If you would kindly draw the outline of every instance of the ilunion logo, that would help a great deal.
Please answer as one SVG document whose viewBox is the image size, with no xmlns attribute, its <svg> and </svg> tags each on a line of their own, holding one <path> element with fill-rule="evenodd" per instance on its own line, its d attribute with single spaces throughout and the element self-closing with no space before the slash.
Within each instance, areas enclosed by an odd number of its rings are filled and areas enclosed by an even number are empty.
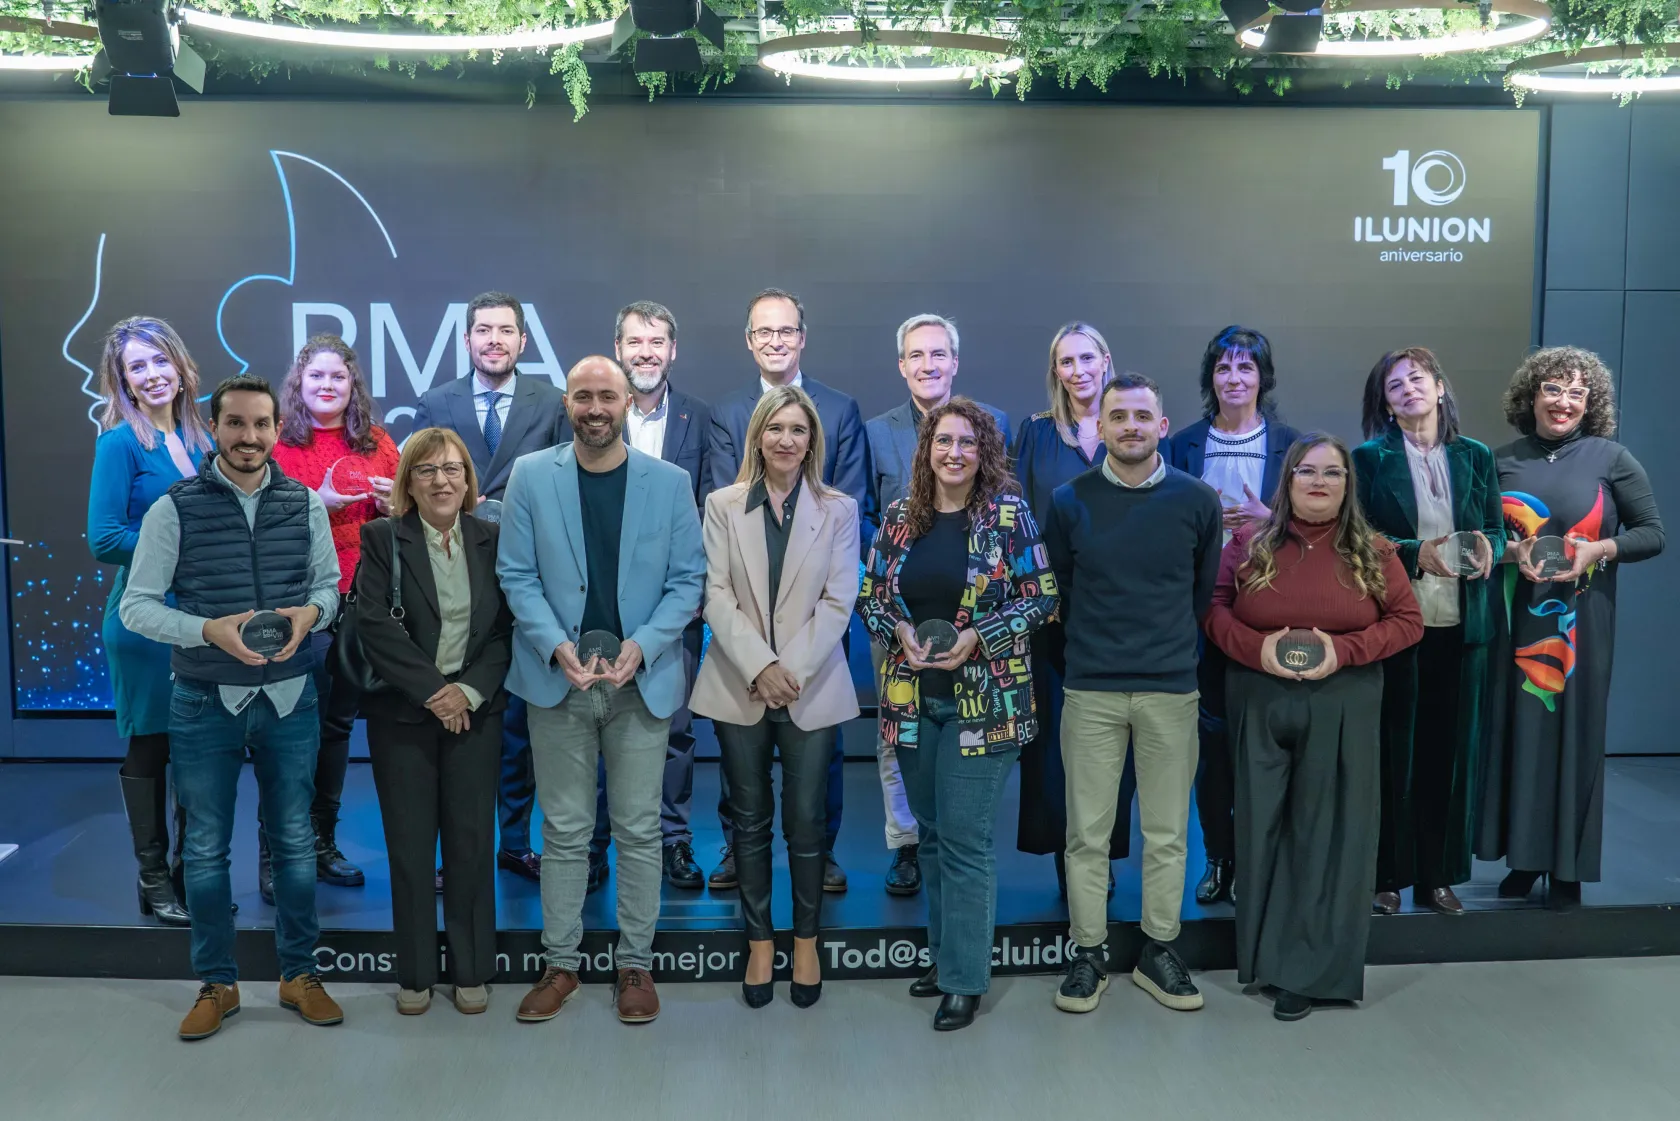
<svg viewBox="0 0 1680 1121">
<path fill-rule="evenodd" d="M 1400 149 L 1380 160 L 1380 167 L 1392 175 L 1391 202 L 1396 211 L 1381 215 L 1355 215 L 1353 225 L 1354 241 L 1369 243 L 1423 243 L 1429 248 L 1411 249 L 1383 249 L 1378 260 L 1397 263 L 1460 263 L 1466 258 L 1460 246 L 1492 241 L 1492 217 L 1464 215 L 1433 215 L 1413 209 L 1408 214 L 1397 209 L 1411 207 L 1414 199 L 1431 208 L 1445 207 L 1462 198 L 1469 178 L 1464 162 L 1454 153 L 1443 149 L 1430 149 L 1414 159 L 1410 149 Z"/>
<path fill-rule="evenodd" d="M 1413 163 L 1409 150 L 1401 149 L 1383 160 L 1381 166 L 1394 174 L 1393 206 L 1409 205 L 1408 190 L 1426 205 L 1443 206 L 1455 201 L 1463 192 L 1467 183 L 1467 173 L 1463 163 L 1454 153 L 1439 149 L 1426 152 Z M 1438 183 L 1442 171 L 1447 176 L 1445 186 L 1438 188 L 1431 183 L 1432 176 Z"/>
</svg>

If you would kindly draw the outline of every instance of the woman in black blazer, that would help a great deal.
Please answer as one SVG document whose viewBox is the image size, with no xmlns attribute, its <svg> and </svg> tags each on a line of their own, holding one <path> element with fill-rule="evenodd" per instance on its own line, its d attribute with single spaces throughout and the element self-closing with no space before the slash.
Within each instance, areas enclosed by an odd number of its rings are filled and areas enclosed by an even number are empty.
<svg viewBox="0 0 1680 1121">
<path fill-rule="evenodd" d="M 391 870 L 393 921 L 397 944 L 398 1012 L 412 1016 L 426 1012 L 438 973 L 433 856 L 441 835 L 444 876 L 444 921 L 455 988 L 453 1001 L 462 1013 L 484 1012 L 495 961 L 494 848 L 502 716 L 508 698 L 502 686 L 511 658 L 512 617 L 496 578 L 497 526 L 470 515 L 478 500 L 471 456 L 453 431 L 431 428 L 412 434 L 404 448 L 392 493 L 393 516 L 363 524 L 361 557 L 355 582 L 357 623 L 365 657 L 389 689 L 361 698 Z M 393 550 L 398 560 L 402 612 L 392 611 Z"/>
<path fill-rule="evenodd" d="M 1267 519 L 1285 457 L 1299 433 L 1277 419 L 1273 396 L 1276 378 L 1269 340 L 1258 331 L 1235 325 L 1222 329 L 1205 348 L 1199 377 L 1204 418 L 1174 433 L 1163 452 L 1171 466 L 1200 478 L 1220 492 L 1227 540 L 1243 523 Z M 1196 901 L 1204 905 L 1231 899 L 1235 868 L 1234 775 L 1224 717 L 1224 683 L 1227 659 L 1217 646 L 1204 641 L 1199 670 L 1199 763 L 1195 788 L 1208 865 L 1195 891 Z"/>
</svg>

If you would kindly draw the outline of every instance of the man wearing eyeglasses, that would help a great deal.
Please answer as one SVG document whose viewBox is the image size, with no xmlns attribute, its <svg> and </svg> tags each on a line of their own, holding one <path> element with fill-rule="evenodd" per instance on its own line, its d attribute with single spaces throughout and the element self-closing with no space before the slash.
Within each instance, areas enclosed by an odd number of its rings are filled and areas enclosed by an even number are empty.
<svg viewBox="0 0 1680 1121">
<path fill-rule="evenodd" d="M 959 362 L 959 334 L 955 324 L 936 314 L 920 314 L 907 319 L 897 330 L 898 369 L 909 390 L 909 400 L 865 423 L 869 467 L 867 503 L 863 510 L 862 547 L 867 556 L 884 511 L 892 502 L 907 496 L 922 416 L 950 400 Z M 886 844 L 894 856 L 883 883 L 888 894 L 913 895 L 920 891 L 919 834 L 907 801 L 895 746 L 878 737 L 876 750 L 886 812 Z M 981 405 L 997 421 L 1006 449 L 1012 432 L 1007 414 L 988 405 Z M 878 680 L 885 661 L 885 649 L 872 642 L 872 654 Z"/>
<path fill-rule="evenodd" d="M 1204 1001 L 1172 944 L 1180 931 L 1191 789 L 1197 766 L 1197 677 L 1199 620 L 1211 604 L 1219 569 L 1223 530 L 1219 493 L 1198 478 L 1168 465 L 1157 449 L 1169 429 L 1156 382 L 1138 373 L 1121 374 L 1102 392 L 1098 425 L 1107 453 L 1100 465 L 1056 489 L 1042 523 L 1044 543 L 1063 595 L 1065 692 L 1060 749 L 1067 775 L 1067 889 L 1074 948 L 1054 1002 L 1065 1012 L 1092 1012 L 1109 982 L 1106 957 L 1109 844 L 1129 741 L 1135 745 L 1137 787 L 1144 840 L 1141 929 L 1147 940 L 1131 979 L 1163 1005 L 1178 1010 L 1199 1009 Z"/>
<path fill-rule="evenodd" d="M 801 373 L 801 358 L 806 340 L 804 308 L 796 296 L 781 289 L 766 288 L 749 301 L 745 340 L 758 371 L 755 382 L 723 398 L 713 407 L 710 454 L 714 490 L 734 484 L 739 471 L 748 423 L 759 397 L 773 388 L 790 385 L 802 388 L 816 404 L 824 435 L 826 452 L 822 480 L 853 498 L 863 510 L 867 496 L 867 447 L 859 408 L 855 399 Z M 843 800 L 843 738 L 837 733 L 829 772 L 824 891 L 845 892 L 847 878 L 833 857 L 833 847 L 840 828 Z M 707 880 L 713 889 L 729 889 L 738 886 L 732 847 L 726 847 L 723 861 Z M 719 812 L 727 846 L 731 845 L 732 832 L 727 807 L 727 784 L 722 784 Z"/>
</svg>

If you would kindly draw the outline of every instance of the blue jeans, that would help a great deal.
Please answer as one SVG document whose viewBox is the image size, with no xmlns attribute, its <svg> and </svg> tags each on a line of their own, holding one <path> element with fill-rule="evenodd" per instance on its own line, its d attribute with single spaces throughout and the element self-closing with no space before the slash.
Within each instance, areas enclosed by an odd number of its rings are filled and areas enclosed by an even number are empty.
<svg viewBox="0 0 1680 1121">
<path fill-rule="evenodd" d="M 1008 775 L 1019 755 L 1019 746 L 1007 745 L 980 755 L 963 755 L 959 746 L 957 708 L 954 699 L 923 697 L 921 703 L 917 745 L 898 751 L 906 795 L 920 834 L 920 862 L 929 903 L 928 946 L 942 992 L 960 995 L 982 995 L 989 987 L 997 897 L 994 825 Z"/>
<path fill-rule="evenodd" d="M 273 860 L 277 954 L 283 979 L 315 970 L 314 952 L 319 932 L 315 893 L 316 871 L 314 830 L 309 816 L 319 740 L 318 694 L 313 680 L 306 681 L 293 712 L 280 719 L 266 694 L 259 694 L 237 716 L 226 709 L 215 684 L 176 677 L 170 704 L 171 757 L 180 803 L 185 810 L 184 873 L 188 908 L 192 917 L 191 963 L 202 981 L 230 984 L 237 980 L 229 871 L 229 847 L 234 825 L 238 782 L 248 748 L 258 785 L 261 810 Z"/>
</svg>

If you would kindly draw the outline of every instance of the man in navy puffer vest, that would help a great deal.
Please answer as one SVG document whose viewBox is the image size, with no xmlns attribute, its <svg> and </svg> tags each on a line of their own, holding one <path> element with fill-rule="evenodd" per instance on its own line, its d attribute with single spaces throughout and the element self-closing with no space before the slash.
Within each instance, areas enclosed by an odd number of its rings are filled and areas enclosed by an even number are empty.
<svg viewBox="0 0 1680 1121">
<path fill-rule="evenodd" d="M 277 951 L 281 970 L 280 1003 L 314 1024 L 339 1023 L 343 1013 L 321 987 L 313 959 L 319 932 L 315 900 L 314 832 L 309 817 L 319 733 L 312 660 L 305 637 L 335 618 L 339 572 L 325 507 L 317 494 L 286 476 L 269 458 L 277 437 L 278 399 L 263 379 L 245 376 L 225 379 L 212 395 L 210 428 L 217 448 L 194 477 L 175 484 L 145 515 L 119 612 L 130 631 L 172 646 L 171 756 L 181 803 L 186 810 L 185 885 L 192 926 L 192 961 L 203 986 L 179 1033 L 186 1040 L 212 1036 L 239 1006 L 228 861 L 239 775 L 249 748 L 274 861 Z M 290 622 L 290 640 L 268 658 L 246 648 L 239 630 L 257 611 L 275 611 Z"/>
</svg>

